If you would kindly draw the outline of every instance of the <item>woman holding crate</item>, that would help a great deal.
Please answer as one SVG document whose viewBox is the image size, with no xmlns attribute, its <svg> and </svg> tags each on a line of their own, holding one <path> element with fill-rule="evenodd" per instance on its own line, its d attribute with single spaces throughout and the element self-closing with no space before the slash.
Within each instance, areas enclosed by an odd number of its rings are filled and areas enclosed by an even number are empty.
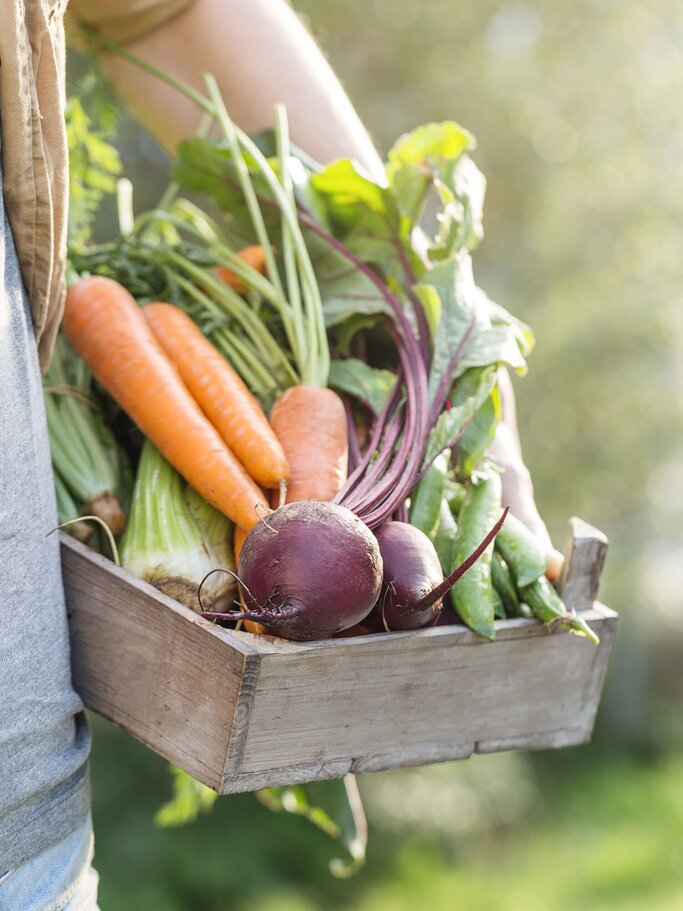
<svg viewBox="0 0 683 911">
<path fill-rule="evenodd" d="M 57 524 L 39 367 L 46 368 L 61 317 L 64 289 L 67 197 L 67 156 L 63 117 L 64 0 L 2 0 L 0 38 L 0 135 L 2 191 L 0 198 L 0 491 L 0 771 L 0 907 L 18 911 L 53 909 L 87 911 L 96 908 L 97 875 L 91 866 L 93 849 L 87 764 L 89 737 L 80 702 L 71 687 L 68 637 L 56 536 L 45 537 Z M 66 21 L 76 34 L 79 20 L 199 89 L 203 71 L 214 73 L 233 117 L 248 132 L 268 127 L 275 102 L 287 104 L 294 141 L 323 163 L 343 155 L 357 160 L 371 176 L 383 180 L 381 160 L 345 93 L 314 42 L 284 0 L 71 0 Z M 119 59 L 105 55 L 102 62 L 107 77 L 163 146 L 172 151 L 179 140 L 197 130 L 197 110 L 165 85 Z M 552 550 L 548 535 L 535 507 L 529 476 L 522 462 L 508 381 L 504 379 L 509 417 L 497 442 L 499 460 L 506 466 L 506 499 Z"/>
</svg>

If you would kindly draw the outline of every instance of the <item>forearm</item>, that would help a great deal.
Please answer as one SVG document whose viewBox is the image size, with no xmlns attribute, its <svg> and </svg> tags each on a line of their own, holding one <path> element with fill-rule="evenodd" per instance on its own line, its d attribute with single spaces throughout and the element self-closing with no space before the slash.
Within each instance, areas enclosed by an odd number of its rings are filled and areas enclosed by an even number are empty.
<svg viewBox="0 0 683 911">
<path fill-rule="evenodd" d="M 143 38 L 129 44 L 127 49 L 203 92 L 203 73 L 212 73 L 217 80 L 231 116 L 246 132 L 255 132 L 273 125 L 273 106 L 280 101 L 287 106 L 292 138 L 302 149 L 322 163 L 341 157 L 352 157 L 378 179 L 384 174 L 380 158 L 345 92 L 315 42 L 285 0 L 197 0 L 186 11 Z M 104 55 L 104 71 L 117 90 L 165 148 L 172 152 L 180 140 L 194 133 L 201 115 L 195 106 L 164 83 L 111 54 Z"/>
</svg>

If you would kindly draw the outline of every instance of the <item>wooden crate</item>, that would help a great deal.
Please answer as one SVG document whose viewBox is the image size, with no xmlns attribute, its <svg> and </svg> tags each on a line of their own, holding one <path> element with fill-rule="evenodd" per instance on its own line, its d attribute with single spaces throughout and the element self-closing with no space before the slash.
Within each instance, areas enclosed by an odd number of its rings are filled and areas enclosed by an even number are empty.
<svg viewBox="0 0 683 911">
<path fill-rule="evenodd" d="M 467 758 L 474 753 L 559 747 L 586 742 L 591 736 L 617 620 L 615 613 L 594 601 L 607 543 L 603 534 L 573 518 L 561 588 L 569 607 L 579 610 L 601 638 L 597 648 L 583 638 L 524 619 L 497 621 L 495 642 L 487 642 L 461 626 L 444 626 L 418 631 L 303 643 L 224 630 L 205 620 L 67 536 L 62 536 L 62 561 L 70 627 L 74 683 L 87 707 L 111 720 L 200 781 L 223 794 L 338 777 L 351 771 L 366 772 Z"/>
</svg>

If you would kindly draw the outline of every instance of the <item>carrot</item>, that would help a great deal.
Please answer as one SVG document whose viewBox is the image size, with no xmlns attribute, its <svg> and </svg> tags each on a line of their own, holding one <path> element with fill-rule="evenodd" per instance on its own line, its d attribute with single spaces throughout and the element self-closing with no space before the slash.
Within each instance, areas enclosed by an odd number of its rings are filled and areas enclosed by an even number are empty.
<svg viewBox="0 0 683 911">
<path fill-rule="evenodd" d="M 347 476 L 348 451 L 347 421 L 344 407 L 339 397 L 331 389 L 301 385 L 292 387 L 284 392 L 275 403 L 270 416 L 270 423 L 283 448 L 290 466 L 291 478 L 288 486 L 286 503 L 304 500 L 332 500 L 344 484 Z"/>
<path fill-rule="evenodd" d="M 245 538 L 246 538 L 247 532 L 238 527 L 234 531 L 234 541 L 233 539 L 234 546 L 235 566 L 239 567 L 239 558 Z"/>
<path fill-rule="evenodd" d="M 245 247 L 236 254 L 248 265 L 255 269 L 262 274 L 266 272 L 266 255 L 262 246 L 258 245 L 253 245 Z M 214 273 L 233 289 L 242 294 L 247 290 L 247 286 L 241 278 L 234 272 L 226 266 L 219 266 L 214 269 Z"/>
<path fill-rule="evenodd" d="M 259 489 L 204 415 L 159 345 L 133 297 L 116 281 L 93 275 L 80 281 L 69 289 L 65 305 L 64 330 L 74 348 L 88 365 L 94 375 L 182 476 L 209 502 L 247 531 L 259 520 L 255 507 L 262 498 Z"/>
<path fill-rule="evenodd" d="M 234 531 L 234 545 L 235 565 L 238 570 L 239 564 L 239 558 L 243 543 L 246 537 L 246 532 L 237 526 Z M 249 632 L 255 634 L 263 634 L 267 631 L 263 625 L 252 621 L 247 620 L 243 621 L 244 628 Z M 238 584 L 239 596 L 243 611 L 247 609 L 244 599 L 241 586 Z"/>
<path fill-rule="evenodd" d="M 182 380 L 207 417 L 256 482 L 268 488 L 280 488 L 290 477 L 289 466 L 281 445 L 270 426 L 261 406 L 235 371 L 182 310 L 168 303 L 152 303 L 143 307 L 143 313 L 157 340 L 178 371 Z"/>
</svg>

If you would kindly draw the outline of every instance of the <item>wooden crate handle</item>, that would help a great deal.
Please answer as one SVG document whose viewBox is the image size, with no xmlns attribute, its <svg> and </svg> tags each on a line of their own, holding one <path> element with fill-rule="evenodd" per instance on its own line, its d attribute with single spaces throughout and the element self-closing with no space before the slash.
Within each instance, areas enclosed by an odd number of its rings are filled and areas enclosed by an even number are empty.
<svg viewBox="0 0 683 911">
<path fill-rule="evenodd" d="M 569 529 L 564 553 L 565 561 L 557 588 L 568 609 L 581 610 L 590 609 L 596 599 L 601 575 L 608 547 L 608 540 L 604 533 L 577 517 L 572 517 L 569 521 Z"/>
</svg>

